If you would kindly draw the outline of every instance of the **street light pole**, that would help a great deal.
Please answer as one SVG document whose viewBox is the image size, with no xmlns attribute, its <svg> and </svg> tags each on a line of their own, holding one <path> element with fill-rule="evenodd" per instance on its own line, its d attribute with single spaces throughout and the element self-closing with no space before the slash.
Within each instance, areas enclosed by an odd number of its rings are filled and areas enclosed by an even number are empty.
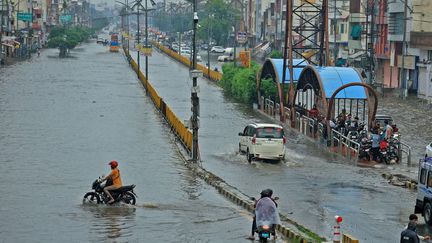
<svg viewBox="0 0 432 243">
<path fill-rule="evenodd" d="M 141 4 L 141 0 L 138 0 L 137 3 L 137 35 L 137 46 L 136 44 L 137 50 L 137 60 L 138 68 L 137 75 L 139 79 L 140 62 L 140 52 L 139 48 L 140 40 L 140 28 L 139 15 L 139 11 Z"/>
<path fill-rule="evenodd" d="M 401 95 L 400 93 L 401 98 L 405 99 L 407 96 L 407 84 L 405 66 L 405 57 L 407 53 L 406 46 L 406 40 L 407 20 L 407 16 L 408 0 L 405 0 L 404 9 L 404 19 L 403 34 L 402 51 L 401 70 L 401 83 L 400 81 L 401 88 Z"/>
<path fill-rule="evenodd" d="M 194 0 L 193 9 L 193 60 L 192 73 L 196 75 L 192 75 L 193 81 L 193 86 L 191 91 L 192 111 L 192 117 L 191 121 L 192 131 L 192 161 L 197 163 L 198 159 L 198 131 L 199 127 L 198 125 L 199 99 L 197 94 L 198 90 L 197 85 L 196 55 L 197 57 L 196 48 L 196 34 L 198 21 L 197 8 L 197 0 Z"/>
<path fill-rule="evenodd" d="M 146 44 L 145 48 L 148 48 L 148 6 L 147 4 L 148 0 L 145 0 L 145 46 Z M 149 80 L 148 75 L 148 53 L 146 53 L 145 58 L 145 74 L 146 80 Z M 147 91 L 147 88 L 146 89 Z"/>
</svg>

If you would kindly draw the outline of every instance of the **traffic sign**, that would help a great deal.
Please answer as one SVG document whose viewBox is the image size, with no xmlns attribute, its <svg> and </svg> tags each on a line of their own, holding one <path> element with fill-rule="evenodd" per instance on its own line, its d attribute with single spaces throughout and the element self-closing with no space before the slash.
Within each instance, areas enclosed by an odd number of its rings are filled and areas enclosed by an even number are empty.
<svg viewBox="0 0 432 243">
<path fill-rule="evenodd" d="M 64 23 L 68 23 L 72 21 L 72 15 L 61 15 L 60 17 L 60 21 Z"/>
<path fill-rule="evenodd" d="M 239 44 L 243 44 L 247 42 L 247 33 L 245 32 L 237 32 L 237 38 L 236 36 L 237 41 Z"/>
<path fill-rule="evenodd" d="M 17 18 L 18 20 L 27 21 L 32 21 L 32 15 L 31 13 L 23 12 L 18 12 L 17 14 Z"/>
</svg>

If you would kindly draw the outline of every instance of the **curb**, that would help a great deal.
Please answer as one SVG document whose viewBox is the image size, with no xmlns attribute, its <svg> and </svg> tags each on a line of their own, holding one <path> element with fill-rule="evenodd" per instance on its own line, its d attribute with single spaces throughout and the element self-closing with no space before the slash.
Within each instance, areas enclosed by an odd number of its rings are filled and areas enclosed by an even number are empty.
<svg viewBox="0 0 432 243">
<path fill-rule="evenodd" d="M 190 163 L 180 149 L 178 151 L 184 161 L 186 167 L 187 167 L 199 177 L 207 183 L 215 188 L 222 195 L 227 198 L 231 201 L 247 210 L 248 212 L 253 213 L 253 202 L 249 198 L 249 197 L 241 192 L 236 188 L 226 183 L 223 179 L 208 171 L 203 168 L 198 164 Z M 301 243 L 310 243 L 317 242 L 295 231 L 289 227 L 281 224 L 276 226 L 276 230 L 282 235 L 288 239 L 291 239 Z M 287 216 L 280 213 L 280 217 L 282 221 L 286 221 L 296 226 L 300 226 L 304 228 L 307 228 L 287 218 Z M 320 237 L 324 240 L 326 238 Z"/>
</svg>

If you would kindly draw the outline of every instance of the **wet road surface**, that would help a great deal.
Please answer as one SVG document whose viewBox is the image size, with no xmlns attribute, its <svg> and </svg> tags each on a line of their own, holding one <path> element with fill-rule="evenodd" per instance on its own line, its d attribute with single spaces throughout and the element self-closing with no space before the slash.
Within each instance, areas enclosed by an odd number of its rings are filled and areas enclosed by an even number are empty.
<svg viewBox="0 0 432 243">
<path fill-rule="evenodd" d="M 58 59 L 58 50 L 51 49 L 43 50 L 41 56 L 0 69 L 0 164 L 2 168 L 0 175 L 0 218 L 0 242 L 209 242 L 243 242 L 250 229 L 250 215 L 224 198 L 213 189 L 188 171 L 184 166 L 172 136 L 125 60 L 122 54 L 108 52 L 108 47 L 91 43 L 76 47 L 69 58 Z M 91 184 L 99 175 L 110 173 L 107 163 L 111 160 L 119 160 L 123 184 L 136 184 L 137 206 L 89 206 L 81 204 L 83 195 L 91 189 Z"/>
<path fill-rule="evenodd" d="M 201 127 L 199 132 L 201 156 L 204 167 L 221 177 L 228 183 L 235 186 L 243 192 L 251 196 L 258 196 L 260 190 L 270 187 L 274 189 L 276 195 L 280 197 L 279 204 L 282 212 L 286 214 L 291 213 L 291 218 L 323 236 L 330 238 L 335 215 L 341 215 L 344 219 L 342 230 L 360 239 L 361 242 L 397 242 L 410 213 L 414 211 L 415 199 L 415 192 L 390 185 L 380 175 L 383 170 L 357 167 L 336 157 L 323 152 L 315 144 L 291 131 L 287 136 L 287 163 L 272 164 L 259 161 L 249 164 L 244 155 L 238 154 L 238 135 L 249 122 L 272 122 L 255 112 L 249 107 L 226 96 L 221 88 L 215 84 L 200 78 L 197 83 L 200 87 L 200 117 Z M 182 120 L 190 118 L 190 89 L 192 85 L 187 68 L 155 50 L 149 61 L 149 71 L 150 81 L 158 92 Z"/>
</svg>

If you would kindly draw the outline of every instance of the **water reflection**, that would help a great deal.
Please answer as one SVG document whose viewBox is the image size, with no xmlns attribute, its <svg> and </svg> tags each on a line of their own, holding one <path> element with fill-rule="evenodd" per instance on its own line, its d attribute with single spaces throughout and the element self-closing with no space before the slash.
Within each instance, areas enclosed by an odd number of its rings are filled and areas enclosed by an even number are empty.
<svg viewBox="0 0 432 243">
<path fill-rule="evenodd" d="M 90 235 L 97 235 L 99 240 L 102 241 L 105 239 L 114 239 L 133 236 L 133 229 L 136 225 L 135 218 L 136 208 L 132 206 L 126 205 L 113 206 L 97 205 L 91 205 L 83 204 L 82 208 L 86 213 L 93 217 L 89 220 L 90 226 Z"/>
</svg>

